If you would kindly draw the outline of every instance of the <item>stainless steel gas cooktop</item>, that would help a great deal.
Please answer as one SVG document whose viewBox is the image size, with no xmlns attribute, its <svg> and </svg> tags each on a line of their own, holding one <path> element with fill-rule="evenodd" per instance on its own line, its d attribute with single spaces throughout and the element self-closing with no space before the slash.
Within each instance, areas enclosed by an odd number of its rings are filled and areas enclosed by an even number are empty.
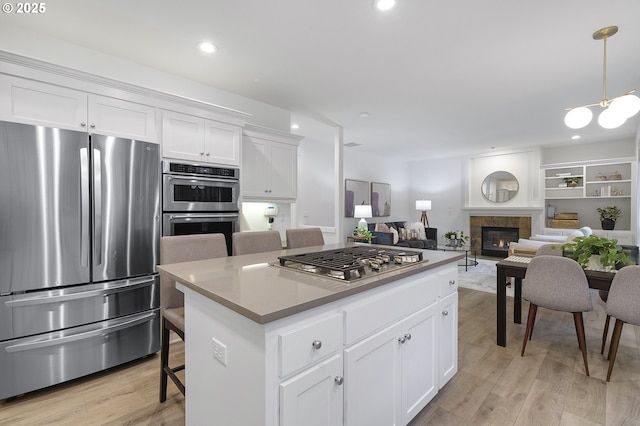
<svg viewBox="0 0 640 426">
<path fill-rule="evenodd" d="M 357 246 L 353 247 L 278 257 L 279 262 L 278 266 L 309 274 L 320 275 L 333 279 L 348 282 L 379 274 L 383 274 L 422 262 L 426 262 L 421 251 L 412 251 L 369 246 Z"/>
</svg>

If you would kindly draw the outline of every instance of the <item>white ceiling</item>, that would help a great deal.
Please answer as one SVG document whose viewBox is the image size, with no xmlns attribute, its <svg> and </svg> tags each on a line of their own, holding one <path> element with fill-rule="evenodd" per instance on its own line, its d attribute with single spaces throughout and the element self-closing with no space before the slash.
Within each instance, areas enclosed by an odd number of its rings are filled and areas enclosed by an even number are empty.
<svg viewBox="0 0 640 426">
<path fill-rule="evenodd" d="M 345 142 L 363 144 L 355 149 L 421 159 L 486 152 L 491 148 L 506 149 L 535 145 L 570 144 L 572 134 L 580 134 L 583 142 L 630 138 L 637 134 L 640 118 L 635 117 L 617 130 L 603 130 L 594 122 L 581 131 L 572 131 L 563 125 L 564 108 L 598 101 L 602 98 L 603 42 L 591 39 L 594 30 L 614 24 L 621 29 L 607 44 L 607 94 L 610 99 L 640 85 L 640 0 L 548 0 L 526 1 L 502 0 L 397 0 L 397 8 L 383 14 L 372 9 L 372 0 L 135 0 L 60 0 L 46 3 L 47 9 L 43 15 L 0 15 L 0 24 L 5 20 L 63 40 L 161 70 L 342 126 Z M 215 56 L 204 56 L 195 49 L 196 41 L 210 39 L 221 48 Z M 360 118 L 360 112 L 369 112 L 369 118 Z"/>
</svg>

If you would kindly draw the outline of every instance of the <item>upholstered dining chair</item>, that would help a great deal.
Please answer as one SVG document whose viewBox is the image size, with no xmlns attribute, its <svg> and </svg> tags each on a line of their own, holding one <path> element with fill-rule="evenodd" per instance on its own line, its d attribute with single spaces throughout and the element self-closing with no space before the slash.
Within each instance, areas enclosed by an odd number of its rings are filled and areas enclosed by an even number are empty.
<svg viewBox="0 0 640 426">
<path fill-rule="evenodd" d="M 606 308 L 607 318 L 612 317 L 616 319 L 610 345 L 608 354 L 609 366 L 606 380 L 609 381 L 611 376 L 616 357 L 623 326 L 626 322 L 633 325 L 640 325 L 640 290 L 640 266 L 635 265 L 621 268 L 616 274 L 611 284 L 606 304 Z M 606 333 L 603 337 L 603 349 L 606 339 Z"/>
<path fill-rule="evenodd" d="M 286 232 L 286 246 L 288 249 L 309 247 L 312 246 L 324 245 L 324 239 L 320 228 L 309 228 L 287 229 Z"/>
<path fill-rule="evenodd" d="M 167 387 L 167 377 L 171 378 L 183 395 L 185 395 L 185 386 L 176 374 L 185 368 L 184 364 L 173 368 L 169 366 L 170 330 L 174 331 L 183 341 L 185 340 L 184 329 L 185 320 L 184 315 L 184 294 L 175 288 L 175 281 L 161 275 L 160 289 L 161 319 L 162 334 L 161 339 L 161 363 L 160 402 L 166 401 Z M 160 243 L 160 256 L 161 264 L 167 264 L 223 257 L 227 256 L 226 240 L 223 234 L 203 234 L 172 236 L 162 237 Z"/>
<path fill-rule="evenodd" d="M 280 234 L 278 231 L 273 230 L 269 231 L 261 231 L 237 232 L 232 235 L 232 247 L 233 255 L 239 255 L 281 250 L 282 250 L 282 244 Z"/>
<path fill-rule="evenodd" d="M 535 256 L 543 255 L 547 255 L 562 256 L 562 253 L 561 244 L 547 244 L 539 247 L 536 251 Z"/>
<path fill-rule="evenodd" d="M 583 318 L 582 313 L 593 309 L 588 283 L 584 272 L 579 264 L 575 260 L 565 257 L 550 255 L 536 255 L 532 259 L 527 269 L 522 287 L 522 297 L 530 302 L 528 317 L 522 348 L 521 356 L 523 356 L 527 342 L 532 336 L 538 306 L 554 310 L 573 313 L 576 332 L 585 367 L 586 376 L 589 376 Z"/>
</svg>

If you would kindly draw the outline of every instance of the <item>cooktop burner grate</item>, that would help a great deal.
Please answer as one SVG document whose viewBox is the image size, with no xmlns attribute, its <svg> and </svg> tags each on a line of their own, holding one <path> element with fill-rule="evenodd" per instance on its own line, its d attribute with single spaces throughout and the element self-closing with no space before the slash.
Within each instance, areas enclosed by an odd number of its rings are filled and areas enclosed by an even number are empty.
<svg viewBox="0 0 640 426">
<path fill-rule="evenodd" d="M 287 266 L 287 262 L 293 262 L 297 264 L 305 265 L 344 274 L 344 279 L 348 280 L 362 276 L 365 268 L 365 260 L 378 258 L 388 255 L 390 262 L 394 262 L 396 257 L 405 258 L 410 257 L 420 262 L 423 259 L 422 252 L 382 248 L 356 246 L 358 247 L 354 247 L 346 248 L 278 257 L 281 266 Z"/>
</svg>

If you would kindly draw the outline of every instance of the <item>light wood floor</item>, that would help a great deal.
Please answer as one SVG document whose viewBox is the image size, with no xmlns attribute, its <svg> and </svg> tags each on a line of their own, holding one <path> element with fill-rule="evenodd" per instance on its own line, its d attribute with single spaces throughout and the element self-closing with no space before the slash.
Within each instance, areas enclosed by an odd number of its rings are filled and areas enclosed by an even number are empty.
<svg viewBox="0 0 640 426">
<path fill-rule="evenodd" d="M 640 425 L 640 329 L 626 324 L 611 382 L 605 381 L 608 362 L 600 353 L 600 339 L 604 321 L 604 305 L 594 293 L 594 312 L 584 314 L 591 376 L 585 375 L 571 315 L 539 309 L 533 340 L 529 343 L 524 358 L 519 355 L 525 325 L 508 324 L 507 348 L 495 345 L 495 295 L 460 288 L 459 301 L 459 371 L 412 423 L 412 426 L 427 425 L 555 425 Z M 167 401 L 162 405 L 158 401 L 159 356 L 155 355 L 106 372 L 22 396 L 12 401 L 0 401 L 0 424 L 25 425 L 184 425 L 184 399 L 170 381 Z M 172 346 L 176 364 L 183 355 L 181 342 Z M 523 321 L 526 321 L 527 303 L 523 303 Z M 512 305 L 509 301 L 508 318 L 512 318 Z"/>
</svg>

